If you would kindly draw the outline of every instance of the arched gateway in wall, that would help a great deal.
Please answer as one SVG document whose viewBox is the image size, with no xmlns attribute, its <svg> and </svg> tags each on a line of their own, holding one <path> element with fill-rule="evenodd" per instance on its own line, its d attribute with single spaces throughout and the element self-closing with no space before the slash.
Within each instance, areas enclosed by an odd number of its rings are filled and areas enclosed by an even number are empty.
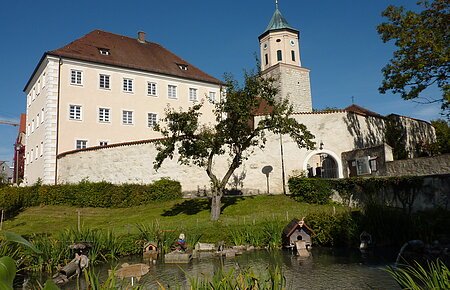
<svg viewBox="0 0 450 290">
<path fill-rule="evenodd" d="M 307 154 L 304 160 L 302 169 L 307 172 L 309 177 L 335 178 L 343 178 L 343 168 L 341 158 L 339 158 L 337 154 L 329 150 L 324 149 L 320 150 L 313 150 Z"/>
</svg>

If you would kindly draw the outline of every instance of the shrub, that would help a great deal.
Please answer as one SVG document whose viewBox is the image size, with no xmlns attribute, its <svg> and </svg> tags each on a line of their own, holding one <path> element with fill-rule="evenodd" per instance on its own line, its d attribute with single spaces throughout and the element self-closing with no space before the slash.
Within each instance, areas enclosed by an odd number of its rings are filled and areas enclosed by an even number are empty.
<svg viewBox="0 0 450 290">
<path fill-rule="evenodd" d="M 331 185 L 331 181 L 326 179 L 322 179 L 299 177 L 291 177 L 288 182 L 289 189 L 294 199 L 297 201 L 315 204 L 325 204 L 329 202 L 332 194 Z"/>
<path fill-rule="evenodd" d="M 314 232 L 313 238 L 313 242 L 322 246 L 355 246 L 359 241 L 359 235 L 360 231 L 359 222 L 359 217 L 356 212 L 345 212 L 337 214 L 322 212 L 316 212 L 306 216 L 305 221 L 311 227 Z"/>
<path fill-rule="evenodd" d="M 41 204 L 48 205 L 62 205 L 84 207 L 100 207 L 104 208 L 137 206 L 153 202 L 177 199 L 182 197 L 181 186 L 179 182 L 168 179 L 161 179 L 152 184 L 146 185 L 131 184 L 117 185 L 105 182 L 92 183 L 94 182 L 83 181 L 78 184 L 44 185 L 38 183 L 30 187 L 0 187 L 0 210 L 4 210 L 6 219 L 12 217 L 25 208 Z"/>
</svg>

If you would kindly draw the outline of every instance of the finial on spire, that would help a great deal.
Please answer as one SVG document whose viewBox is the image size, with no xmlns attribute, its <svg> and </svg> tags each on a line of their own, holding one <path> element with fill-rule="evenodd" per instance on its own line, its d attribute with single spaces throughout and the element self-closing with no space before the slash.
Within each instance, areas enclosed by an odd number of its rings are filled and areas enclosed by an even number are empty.
<svg viewBox="0 0 450 290">
<path fill-rule="evenodd" d="M 278 8 L 278 0 L 275 0 L 276 8 L 277 10 Z"/>
</svg>

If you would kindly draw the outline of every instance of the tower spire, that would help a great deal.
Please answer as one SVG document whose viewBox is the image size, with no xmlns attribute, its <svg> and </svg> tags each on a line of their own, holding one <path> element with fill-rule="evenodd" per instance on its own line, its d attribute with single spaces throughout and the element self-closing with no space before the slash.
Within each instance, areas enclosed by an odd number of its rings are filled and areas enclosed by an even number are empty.
<svg viewBox="0 0 450 290">
<path fill-rule="evenodd" d="M 276 8 L 278 11 L 278 0 L 275 0 Z"/>
</svg>

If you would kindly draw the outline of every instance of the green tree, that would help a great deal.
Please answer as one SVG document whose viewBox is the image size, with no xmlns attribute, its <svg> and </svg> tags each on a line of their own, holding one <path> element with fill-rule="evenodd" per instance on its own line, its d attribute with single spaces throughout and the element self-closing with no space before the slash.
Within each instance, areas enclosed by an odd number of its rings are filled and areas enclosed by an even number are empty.
<svg viewBox="0 0 450 290">
<path fill-rule="evenodd" d="M 400 160 L 408 158 L 408 153 L 406 149 L 406 133 L 404 128 L 401 123 L 395 120 L 389 119 L 386 121 L 385 142 L 393 148 L 393 156 L 394 160 Z"/>
<path fill-rule="evenodd" d="M 218 220 L 220 215 L 222 197 L 226 186 L 233 173 L 250 155 L 255 148 L 263 148 L 266 141 L 266 133 L 270 131 L 275 134 L 289 134 L 299 147 L 313 148 L 314 144 L 311 140 L 314 136 L 307 130 L 306 126 L 297 122 L 291 115 L 293 110 L 287 99 L 280 100 L 276 98 L 278 91 L 274 86 L 272 78 L 265 78 L 256 73 L 246 73 L 245 78 L 245 85 L 241 88 L 232 77 L 226 75 L 226 95 L 214 104 L 215 123 L 210 125 L 200 125 L 199 120 L 202 103 L 194 105 L 187 112 L 177 111 L 170 108 L 166 109 L 166 115 L 161 124 L 156 125 L 155 130 L 161 132 L 164 137 L 157 145 L 158 153 L 155 160 L 154 167 L 158 169 L 166 158 L 173 158 L 175 150 L 179 153 L 178 162 L 182 164 L 192 164 L 204 168 L 211 182 L 211 220 Z M 215 172 L 213 167 L 215 158 L 223 155 L 228 156 L 231 160 L 227 171 L 223 173 Z M 256 118 L 255 114 L 258 109 L 264 113 Z"/>
<path fill-rule="evenodd" d="M 394 40 L 397 47 L 392 59 L 383 69 L 384 80 L 379 90 L 382 94 L 388 91 L 400 94 L 406 100 L 417 99 L 424 90 L 431 86 L 437 86 L 442 92 L 442 96 L 431 99 L 425 99 L 424 103 L 437 102 L 442 102 L 442 114 L 449 118 L 450 114 L 450 86 L 448 82 L 449 70 L 449 54 L 450 32 L 449 0 L 435 0 L 431 2 L 425 0 L 416 2 L 422 8 L 422 12 L 406 11 L 404 7 L 388 6 L 381 14 L 389 20 L 376 27 L 384 43 Z"/>
<path fill-rule="evenodd" d="M 435 128 L 436 136 L 437 151 L 441 154 L 450 153 L 450 129 L 449 122 L 446 121 L 441 119 L 437 119 L 439 120 L 435 120 L 431 121 L 432 126 Z"/>
</svg>

